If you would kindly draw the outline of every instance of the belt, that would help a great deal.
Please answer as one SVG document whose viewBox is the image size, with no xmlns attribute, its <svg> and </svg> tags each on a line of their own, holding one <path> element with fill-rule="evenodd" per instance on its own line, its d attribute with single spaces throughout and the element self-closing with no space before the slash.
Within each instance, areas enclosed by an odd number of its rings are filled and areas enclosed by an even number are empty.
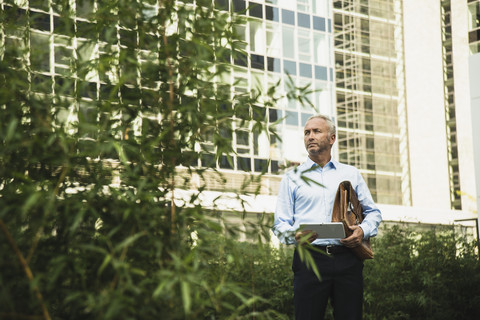
<svg viewBox="0 0 480 320">
<path fill-rule="evenodd" d="M 329 245 L 325 246 L 317 245 L 313 245 L 314 248 L 319 249 L 323 251 L 328 254 L 336 254 L 349 252 L 349 248 L 348 248 L 344 246 L 336 245 Z"/>
</svg>

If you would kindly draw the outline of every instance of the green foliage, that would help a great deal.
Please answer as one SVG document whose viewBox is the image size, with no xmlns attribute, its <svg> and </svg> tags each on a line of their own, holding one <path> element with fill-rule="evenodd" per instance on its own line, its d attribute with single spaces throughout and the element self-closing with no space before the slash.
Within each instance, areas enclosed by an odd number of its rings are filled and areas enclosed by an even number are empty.
<svg viewBox="0 0 480 320">
<path fill-rule="evenodd" d="M 224 156 L 231 162 L 233 124 L 254 134 L 275 135 L 274 129 L 252 114 L 254 105 L 261 105 L 260 99 L 274 105 L 274 90 L 232 94 L 231 86 L 220 81 L 230 69 L 230 55 L 235 58 L 242 46 L 232 26 L 242 22 L 238 17 L 214 9 L 211 0 L 197 0 L 195 5 L 171 1 L 100 1 L 78 0 L 74 9 L 69 0 L 31 2 L 31 6 L 49 12 L 49 7 L 56 14 L 52 28 L 49 14 L 19 6 L 12 2 L 2 2 L 0 56 L 0 268 L 0 318 L 107 319 L 237 319 L 254 313 L 258 319 L 276 317 L 270 308 L 256 309 L 251 308 L 260 298 L 229 276 L 219 277 L 210 271 L 222 267 L 209 233 L 236 233 L 228 224 L 225 229 L 216 209 L 207 211 L 199 205 L 199 197 L 204 188 L 205 182 L 179 205 L 174 198 L 178 189 L 189 189 L 192 175 L 201 177 L 216 170 L 205 165 L 206 158 L 214 164 Z M 50 65 L 53 42 L 62 58 L 62 67 Z"/>
<path fill-rule="evenodd" d="M 424 232 L 416 232 L 411 229 L 397 227 L 382 230 L 383 235 L 374 241 L 375 260 L 366 261 L 364 273 L 365 279 L 365 309 L 366 319 L 478 319 L 480 315 L 480 295 L 478 289 L 480 282 L 480 263 L 476 249 L 476 243 L 470 242 L 463 238 L 456 237 L 452 229 L 440 227 Z"/>
<path fill-rule="evenodd" d="M 365 261 L 364 274 L 365 291 L 364 308 L 364 319 L 478 319 L 480 315 L 480 294 L 478 290 L 480 286 L 480 261 L 478 257 L 476 241 L 456 237 L 452 228 L 440 227 L 421 232 L 408 227 L 396 226 L 382 229 L 381 236 L 373 240 L 375 259 Z M 256 310 L 263 310 L 271 307 L 279 314 L 288 319 L 293 319 L 293 275 L 291 269 L 293 247 L 280 247 L 279 251 L 268 246 L 245 243 L 230 243 L 226 240 L 225 244 L 229 251 L 219 250 L 223 268 L 221 272 L 211 268 L 214 273 L 229 276 L 243 284 L 244 288 L 253 292 L 262 298 L 250 307 Z M 328 306 L 326 320 L 333 319 L 332 307 Z"/>
<path fill-rule="evenodd" d="M 250 306 L 251 311 L 256 313 L 269 311 L 272 308 L 276 313 L 271 312 L 278 318 L 285 319 L 291 319 L 293 315 L 292 291 L 293 275 L 291 271 L 291 261 L 293 253 L 293 248 L 285 248 L 275 249 L 268 245 L 263 244 L 242 243 L 232 242 L 228 245 L 227 262 L 225 272 L 237 282 L 243 285 L 252 294 L 261 298 Z M 229 259 L 233 262 L 232 257 L 237 257 L 238 261 L 234 263 L 228 263 Z"/>
<path fill-rule="evenodd" d="M 211 250 L 207 277 L 211 277 L 213 283 L 217 282 L 220 287 L 225 283 L 234 283 L 242 289 L 240 299 L 246 303 L 240 309 L 235 302 L 235 297 L 239 297 L 238 293 L 230 296 L 231 307 L 220 310 L 215 310 L 215 318 L 224 319 L 232 317 L 242 319 L 291 319 L 293 315 L 292 292 L 292 283 L 291 260 L 293 249 L 287 248 L 275 249 L 268 245 L 259 243 L 240 242 L 230 237 L 219 237 L 215 235 L 206 241 L 211 241 L 208 246 Z"/>
</svg>

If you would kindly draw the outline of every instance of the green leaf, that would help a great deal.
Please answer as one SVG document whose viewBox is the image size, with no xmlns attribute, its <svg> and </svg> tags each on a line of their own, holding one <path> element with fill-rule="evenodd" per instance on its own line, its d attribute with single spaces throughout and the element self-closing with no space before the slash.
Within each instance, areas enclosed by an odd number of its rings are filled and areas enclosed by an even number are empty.
<svg viewBox="0 0 480 320">
<path fill-rule="evenodd" d="M 75 232 L 78 228 L 83 220 L 85 212 L 83 208 L 82 208 L 75 214 L 74 219 L 74 220 L 69 229 L 70 232 Z"/>
<path fill-rule="evenodd" d="M 120 160 L 124 165 L 128 165 L 128 160 L 125 154 L 124 150 L 122 146 L 119 142 L 115 141 L 114 140 L 113 145 L 114 147 L 117 152 L 118 155 Z"/>
<path fill-rule="evenodd" d="M 190 284 L 186 281 L 183 281 L 179 284 L 181 284 L 181 290 L 183 305 L 185 314 L 188 315 L 190 314 L 191 310 L 192 301 L 191 300 Z"/>
<path fill-rule="evenodd" d="M 28 212 L 38 201 L 40 199 L 41 195 L 39 192 L 35 192 L 31 194 L 30 194 L 26 201 L 25 202 L 22 207 L 22 211 L 24 214 Z"/>
<path fill-rule="evenodd" d="M 12 139 L 14 135 L 18 124 L 18 120 L 15 118 L 9 122 L 7 129 L 7 132 L 5 138 L 5 143 L 7 143 Z"/>
<path fill-rule="evenodd" d="M 104 259 L 102 263 L 97 272 L 97 275 L 101 275 L 104 270 L 112 260 L 112 256 L 109 254 L 107 254 L 104 258 Z"/>
<path fill-rule="evenodd" d="M 117 252 L 121 250 L 126 247 L 130 246 L 131 245 L 137 240 L 141 237 L 145 235 L 145 233 L 143 232 L 139 232 L 141 233 L 138 233 L 128 237 L 120 243 L 115 247 L 115 251 Z"/>
</svg>

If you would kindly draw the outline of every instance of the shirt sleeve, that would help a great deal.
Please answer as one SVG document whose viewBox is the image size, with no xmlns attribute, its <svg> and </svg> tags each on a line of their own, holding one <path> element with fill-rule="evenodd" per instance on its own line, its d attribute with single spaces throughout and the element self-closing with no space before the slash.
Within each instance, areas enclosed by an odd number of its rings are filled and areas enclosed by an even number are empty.
<svg viewBox="0 0 480 320">
<path fill-rule="evenodd" d="M 281 180 L 274 217 L 274 225 L 271 229 L 280 241 L 285 244 L 295 244 L 296 242 L 295 238 L 294 219 L 294 196 L 295 186 L 287 173 Z"/>
<path fill-rule="evenodd" d="M 374 202 L 368 187 L 360 173 L 358 171 L 358 183 L 356 187 L 357 196 L 362 206 L 363 214 L 366 216 L 360 225 L 364 233 L 364 239 L 367 239 L 376 236 L 378 232 L 378 227 L 382 219 L 381 213 L 380 211 Z"/>
</svg>

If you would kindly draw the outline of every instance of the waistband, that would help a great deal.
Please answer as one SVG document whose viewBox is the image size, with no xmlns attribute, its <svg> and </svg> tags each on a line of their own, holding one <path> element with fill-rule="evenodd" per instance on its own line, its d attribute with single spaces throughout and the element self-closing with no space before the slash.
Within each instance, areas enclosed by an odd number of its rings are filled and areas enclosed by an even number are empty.
<svg viewBox="0 0 480 320">
<path fill-rule="evenodd" d="M 321 250 L 326 253 L 329 254 L 337 254 L 350 252 L 349 248 L 345 247 L 346 246 L 332 245 L 323 246 L 321 245 L 313 245 L 314 248 Z"/>
</svg>

